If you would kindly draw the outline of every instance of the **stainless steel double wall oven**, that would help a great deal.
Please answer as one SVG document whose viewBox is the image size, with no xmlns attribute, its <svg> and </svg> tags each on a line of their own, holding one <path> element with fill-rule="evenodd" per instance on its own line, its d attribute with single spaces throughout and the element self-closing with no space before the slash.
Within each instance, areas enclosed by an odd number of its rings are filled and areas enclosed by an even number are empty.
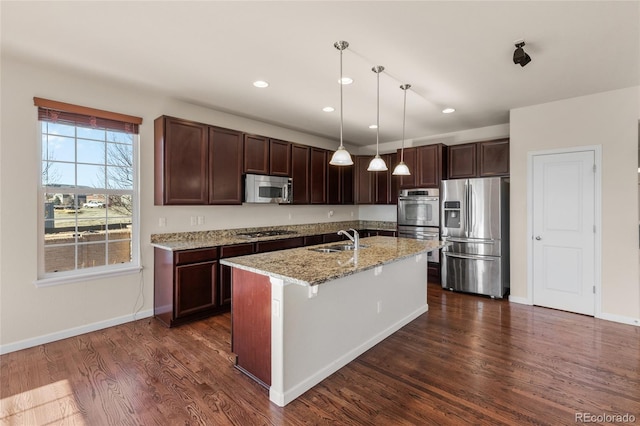
<svg viewBox="0 0 640 426">
<path fill-rule="evenodd" d="M 440 217 L 439 190 L 432 188 L 420 188 L 416 189 L 405 189 L 400 191 L 397 207 L 397 212 L 398 236 L 401 237 L 425 240 L 440 240 Z M 440 250 L 435 250 L 428 253 L 428 261 L 434 263 L 440 263 Z"/>
</svg>

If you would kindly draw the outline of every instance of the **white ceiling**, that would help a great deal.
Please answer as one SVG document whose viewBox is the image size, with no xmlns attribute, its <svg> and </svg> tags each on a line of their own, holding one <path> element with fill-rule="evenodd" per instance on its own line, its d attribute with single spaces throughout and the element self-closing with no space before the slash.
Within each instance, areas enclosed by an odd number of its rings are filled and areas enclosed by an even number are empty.
<svg viewBox="0 0 640 426">
<path fill-rule="evenodd" d="M 21 2 L 1 1 L 1 44 L 3 51 L 75 68 L 89 73 L 156 89 L 185 101 L 334 139 L 339 136 L 339 52 L 333 47 L 334 41 L 345 40 L 351 44 L 343 55 L 344 74 L 354 78 L 354 84 L 344 87 L 344 142 L 355 145 L 374 145 L 377 134 L 367 126 L 376 122 L 376 75 L 370 67 L 382 64 L 386 69 L 380 77 L 380 143 L 402 139 L 402 83 L 413 84 L 407 95 L 407 140 L 509 122 L 509 109 L 640 84 L 640 1 L 533 2 L 339 1 L 252 2 L 240 1 L 159 2 Z M 514 41 L 523 38 L 533 62 L 524 67 L 513 64 Z M 259 78 L 271 83 L 268 89 L 255 89 L 251 83 Z M 457 113 L 447 115 L 440 112 L 444 106 L 456 107 Z M 337 108 L 332 114 L 321 111 L 328 104 Z"/>
</svg>

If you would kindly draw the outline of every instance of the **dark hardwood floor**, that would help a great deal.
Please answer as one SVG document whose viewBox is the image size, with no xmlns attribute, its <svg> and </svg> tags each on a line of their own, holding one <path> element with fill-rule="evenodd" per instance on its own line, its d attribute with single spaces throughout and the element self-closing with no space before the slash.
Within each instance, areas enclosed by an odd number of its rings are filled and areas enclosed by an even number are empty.
<svg viewBox="0 0 640 426">
<path fill-rule="evenodd" d="M 77 424 L 82 425 L 228 425 L 287 425 L 312 424 L 363 425 L 411 425 L 438 424 L 518 425 L 527 424 L 572 425 L 581 414 L 583 419 L 599 420 L 588 416 L 619 415 L 640 424 L 640 328 L 549 309 L 512 304 L 507 301 L 441 291 L 439 286 L 429 285 L 429 311 L 282 409 L 269 402 L 267 391 L 233 367 L 234 356 L 230 352 L 230 318 L 227 314 L 168 330 L 155 319 L 147 319 L 1 356 L 0 424 L 17 425 Z"/>
</svg>

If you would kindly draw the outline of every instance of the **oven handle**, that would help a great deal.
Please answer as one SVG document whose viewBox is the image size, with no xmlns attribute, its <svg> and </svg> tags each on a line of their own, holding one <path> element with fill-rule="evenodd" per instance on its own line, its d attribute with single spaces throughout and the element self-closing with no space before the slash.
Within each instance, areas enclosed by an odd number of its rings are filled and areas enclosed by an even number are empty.
<svg viewBox="0 0 640 426">
<path fill-rule="evenodd" d="M 401 201 L 439 201 L 439 197 L 399 197 L 398 199 Z"/>
</svg>

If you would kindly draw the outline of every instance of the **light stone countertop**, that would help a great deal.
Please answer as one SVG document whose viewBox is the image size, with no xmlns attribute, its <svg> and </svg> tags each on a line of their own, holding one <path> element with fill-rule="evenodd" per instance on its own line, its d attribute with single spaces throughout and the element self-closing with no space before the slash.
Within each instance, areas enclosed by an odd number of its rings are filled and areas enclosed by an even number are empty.
<svg viewBox="0 0 640 426">
<path fill-rule="evenodd" d="M 442 248 L 446 243 L 439 241 L 431 241 L 403 238 L 377 236 L 360 239 L 361 244 L 368 246 L 357 251 L 349 251 L 325 253 L 310 250 L 314 248 L 346 243 L 331 243 L 230 258 L 220 260 L 221 264 L 267 276 L 278 278 L 288 282 L 309 286 L 317 285 L 403 259 Z"/>
<path fill-rule="evenodd" d="M 362 221 L 333 222 L 297 225 L 288 225 L 252 228 L 172 233 L 151 235 L 151 246 L 170 251 L 174 251 L 196 249 L 275 240 L 332 233 L 336 233 L 342 229 L 346 230 L 350 228 L 376 230 L 396 230 L 396 222 Z M 244 232 L 277 230 L 290 231 L 294 233 L 284 235 L 249 238 L 237 234 Z"/>
</svg>

